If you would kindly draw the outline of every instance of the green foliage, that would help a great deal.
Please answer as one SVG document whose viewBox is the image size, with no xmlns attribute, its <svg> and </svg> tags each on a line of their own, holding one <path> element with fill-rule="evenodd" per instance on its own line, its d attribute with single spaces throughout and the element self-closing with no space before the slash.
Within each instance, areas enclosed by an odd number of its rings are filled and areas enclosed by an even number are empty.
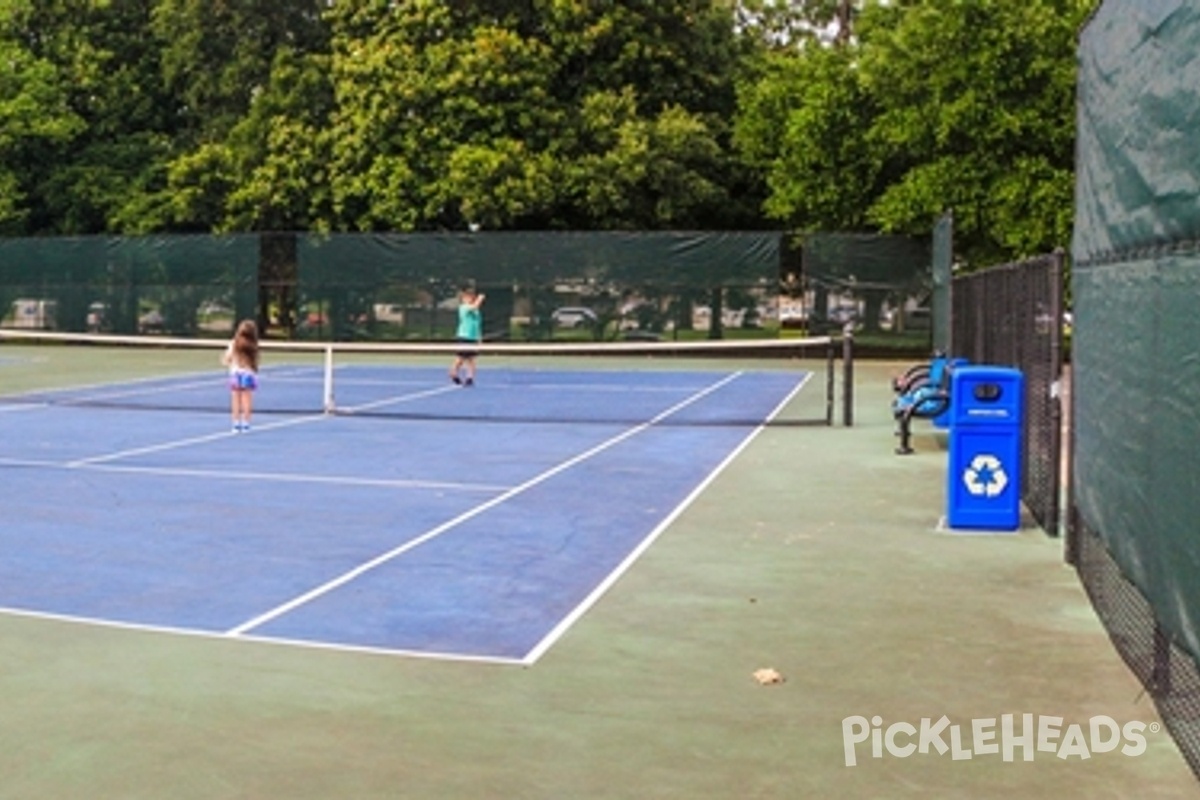
<svg viewBox="0 0 1200 800">
<path fill-rule="evenodd" d="M 325 226 L 344 229 L 608 227 L 657 227 L 711 224 L 729 214 L 736 163 L 730 155 L 725 120 L 733 111 L 732 76 L 737 65 L 738 46 L 727 11 L 707 2 L 644 2 L 593 4 L 555 0 L 502 4 L 417 2 L 372 6 L 339 5 L 333 9 L 333 81 L 337 100 L 330 130 L 332 209 Z"/>
<path fill-rule="evenodd" d="M 0 231 L 18 231 L 25 225 L 30 214 L 28 197 L 36 187 L 42 158 L 73 137 L 84 127 L 84 120 L 71 108 L 69 85 L 54 63 L 39 46 L 38 9 L 31 0 L 4 0 L 0 5 L 0 63 L 5 67 L 0 73 Z"/>
<path fill-rule="evenodd" d="M 441 183 L 444 204 L 456 203 L 468 224 L 493 229 L 504 228 L 511 222 L 544 207 L 546 199 L 554 196 L 555 164 L 546 153 L 530 154 L 522 140 L 503 138 L 486 145 L 464 144 L 455 148 L 448 157 L 446 175 Z"/>
<path fill-rule="evenodd" d="M 734 5 L 739 30 L 770 48 L 789 49 L 819 41 L 847 42 L 852 36 L 861 3 L 850 0 L 741 0 Z"/>
<path fill-rule="evenodd" d="M 871 229 L 900 233 L 925 233 L 942 210 L 955 210 L 957 249 L 969 261 L 995 260 L 1049 250 L 1069 238 L 1073 176 L 1074 34 L 1092 4 L 1075 0 L 1031 0 L 1027 4 L 996 0 L 917 0 L 905 3 L 869 3 L 856 20 L 856 40 L 845 48 L 799 47 L 773 55 L 742 91 L 736 139 L 745 158 L 766 172 L 770 193 L 766 213 L 802 230 Z"/>
<path fill-rule="evenodd" d="M 228 131 L 240 121 L 256 96 L 269 82 L 276 54 L 283 48 L 302 53 L 323 51 L 326 46 L 327 32 L 320 15 L 327 4 L 319 0 L 225 0 L 215 3 L 210 0 L 157 0 L 153 6 L 150 29 L 162 46 L 161 69 L 166 86 L 178 103 L 176 120 L 191 139 L 208 139 Z"/>
<path fill-rule="evenodd" d="M 866 227 L 866 211 L 881 188 L 882 164 L 878 151 L 864 134 L 878 113 L 876 102 L 863 85 L 852 54 L 848 50 L 817 47 L 800 58 L 779 54 L 770 57 L 759 80 L 743 87 L 742 102 L 735 138 L 748 160 L 766 173 L 771 192 L 764 207 L 771 216 L 795 222 L 804 229 L 857 230 Z"/>
<path fill-rule="evenodd" d="M 1073 39 L 1086 9 L 1081 3 L 1052 0 L 1015 4 L 995 0 L 966 4 L 939 1 L 903 9 L 881 8 L 863 18 L 863 78 L 882 110 L 870 133 L 899 174 L 870 209 L 869 217 L 884 230 L 908 232 L 928 228 L 929 220 L 948 207 L 956 211 L 956 237 L 965 256 L 976 261 L 1026 255 L 1066 243 L 1069 231 L 1070 186 L 1073 181 L 1074 80 Z"/>
<path fill-rule="evenodd" d="M 801 230 L 870 229 L 923 233 L 943 208 L 954 207 L 962 253 L 974 259 L 1027 253 L 1063 243 L 1071 214 L 1073 34 L 1091 2 L 1080 0 L 891 0 L 625 0 L 394 0 L 0 0 L 0 220 L 0 232 L 12 234 L 296 229 L 335 230 L 760 227 L 772 220 Z"/>
<path fill-rule="evenodd" d="M 731 7 L 722 0 L 633 0 L 617 4 L 572 0 L 405 0 L 394 2 L 234 0 L 0 0 L 0 59 L 12 66 L 0 80 L 0 229 L 15 233 L 63 233 L 297 229 L 382 230 L 493 228 L 594 228 L 721 227 L 760 224 L 761 181 L 733 155 L 729 122 L 735 110 L 734 79 L 747 52 L 747 38 L 736 35 Z"/>
<path fill-rule="evenodd" d="M 253 97 L 249 110 L 227 136 L 235 180 L 225 200 L 219 228 L 227 230 L 303 230 L 311 228 L 321 209 L 329 206 L 327 178 L 328 144 L 323 132 L 334 100 L 328 73 L 329 57 L 322 54 L 303 54 L 281 47 L 273 62 L 266 88 Z"/>
<path fill-rule="evenodd" d="M 161 77 L 174 102 L 175 148 L 151 218 L 154 227 L 190 230 L 253 230 L 310 227 L 313 207 L 328 201 L 323 187 L 325 159 L 320 140 L 333 96 L 328 79 L 328 28 L 322 17 L 326 4 L 320 0 L 230 0 L 215 5 L 207 0 L 156 0 L 150 28 L 163 44 Z"/>
<path fill-rule="evenodd" d="M 335 10 L 332 76 L 336 104 L 329 129 L 331 210 L 330 227 L 365 230 L 447 226 L 463 229 L 468 221 L 462 203 L 491 224 L 504 225 L 543 206 L 546 180 L 537 167 L 556 127 L 555 111 L 547 101 L 546 91 L 552 54 L 538 41 L 524 39 L 511 30 L 481 20 L 473 27 L 465 27 L 448 4 L 414 2 L 378 9 L 373 17 L 363 8 Z M 493 187 L 501 192 L 496 197 L 484 197 Z M 529 158 L 534 164 L 515 163 Z"/>
</svg>

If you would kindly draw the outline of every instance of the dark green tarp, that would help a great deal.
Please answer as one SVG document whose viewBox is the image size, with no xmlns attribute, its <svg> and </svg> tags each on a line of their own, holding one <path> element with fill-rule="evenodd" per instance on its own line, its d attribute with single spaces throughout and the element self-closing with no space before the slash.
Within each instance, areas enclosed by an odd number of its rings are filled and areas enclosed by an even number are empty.
<svg viewBox="0 0 1200 800">
<path fill-rule="evenodd" d="M 481 284 L 552 285 L 558 281 L 618 282 L 701 287 L 750 284 L 765 280 L 774 284 L 779 278 L 780 236 L 777 232 L 488 232 L 453 234 L 308 235 L 302 239 L 299 249 L 299 281 L 302 292 L 312 286 L 331 285 L 369 287 L 395 280 L 437 279 L 453 282 L 473 281 Z"/>
<path fill-rule="evenodd" d="M 254 316 L 258 290 L 259 237 L 255 235 L 213 236 L 161 236 L 137 237 L 19 238 L 0 240 L 0 314 L 11 326 L 28 322 L 14 316 L 17 301 L 54 309 L 37 326 L 73 331 L 197 333 L 206 330 L 216 334 L 231 331 L 234 319 Z"/>
<path fill-rule="evenodd" d="M 1200 4 L 1178 0 L 1108 0 L 1080 34 L 1076 219 L 1073 243 L 1073 339 L 1075 427 L 1074 498 L 1081 520 L 1102 538 L 1123 571 L 1149 601 L 1162 628 L 1195 657 L 1200 654 L 1200 491 L 1196 491 L 1200 426 L 1200 135 Z"/>
<path fill-rule="evenodd" d="M 620 318 L 646 335 L 659 335 L 672 326 L 690 326 L 691 309 L 698 304 L 720 309 L 726 301 L 753 307 L 773 301 L 779 290 L 782 233 L 776 232 L 513 232 L 305 235 L 297 243 L 298 332 L 301 336 L 442 338 L 453 333 L 453 299 L 460 286 L 470 283 L 486 290 L 485 336 L 539 338 L 551 335 L 556 310 L 584 308 L 595 336 L 614 335 L 608 322 Z M 377 323 L 394 320 L 387 330 Z"/>
</svg>

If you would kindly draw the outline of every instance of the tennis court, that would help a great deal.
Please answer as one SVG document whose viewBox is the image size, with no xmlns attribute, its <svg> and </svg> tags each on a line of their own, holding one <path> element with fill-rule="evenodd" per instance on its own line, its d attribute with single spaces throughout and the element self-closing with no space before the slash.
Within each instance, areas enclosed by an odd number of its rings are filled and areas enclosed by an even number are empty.
<svg viewBox="0 0 1200 800">
<path fill-rule="evenodd" d="M 12 613 L 196 635 L 419 656 L 531 664 L 559 639 L 765 424 L 805 423 L 804 409 L 824 407 L 811 371 L 789 359 L 746 366 L 739 358 L 701 364 L 589 358 L 545 364 L 485 359 L 477 386 L 455 387 L 431 354 L 405 360 L 398 351 L 333 362 L 331 352 L 268 353 L 253 430 L 229 432 L 225 378 L 212 351 L 118 350 L 91 339 L 86 345 L 8 346 L 0 370 L 10 386 L 52 384 L 9 392 L 0 406 L 0 421 L 9 431 L 0 445 L 0 463 L 10 495 L 0 546 L 13 556 L 0 563 L 0 608 Z M 176 371 L 166 376 L 124 376 L 123 362 Z"/>
<path fill-rule="evenodd" d="M 539 367 L 541 378 L 584 367 L 594 408 L 540 423 L 428 419 L 421 404 L 449 394 L 457 402 L 484 402 L 440 386 L 444 358 L 404 368 L 414 382 L 368 396 L 338 381 L 336 414 L 321 414 L 324 364 L 267 353 L 255 432 L 226 435 L 224 383 L 211 351 L 119 351 L 4 345 L 3 458 L 0 476 L 4 490 L 0 591 L 16 613 L 0 614 L 1 796 L 8 797 L 878 797 L 1191 797 L 1195 783 L 1167 734 L 1149 734 L 1143 756 L 1099 753 L 1087 760 L 1038 753 L 1034 762 L 931 754 L 875 759 L 863 743 L 855 768 L 845 766 L 843 720 L 852 715 L 914 721 L 946 715 L 958 725 L 1004 713 L 1055 715 L 1084 726 L 1093 715 L 1157 723 L 1153 704 L 1115 654 L 1057 544 L 1035 529 L 1002 538 L 936 534 L 946 457 L 928 437 L 907 460 L 892 455 L 889 378 L 895 365 L 860 364 L 856 427 L 809 426 L 825 409 L 821 363 L 620 363 L 619 359 Z M 761 372 L 777 398 L 804 384 L 761 432 L 728 385 L 625 439 L 251 632 L 229 631 L 374 559 L 639 425 L 621 397 L 597 399 L 596 381 L 626 382 L 635 365 L 680 392 L 654 406 L 659 414 L 732 371 Z M 652 501 L 619 547 L 579 521 L 646 503 Z M 217 380 L 208 401 L 160 398 L 151 410 L 148 387 L 209 380 Z M 356 416 L 345 407 L 421 391 L 426 369 L 442 394 Z M 509 365 L 498 357 L 481 362 L 479 399 L 498 392 Z M 418 609 L 428 630 L 464 627 L 458 643 L 396 638 L 419 632 Z M 380 355 L 334 367 L 335 375 L 367 382 Z M 498 596 L 503 603 L 466 626 L 470 603 Z M 786 681 L 760 687 L 751 672 L 776 667 Z M 101 387 L 67 395 L 44 391 L 48 384 Z M 80 468 L 69 463 L 154 447 Z M 403 481 L 448 482 L 454 487 L 417 489 Z M 403 648 L 456 659 L 394 656 Z M 284 383 L 308 387 L 283 402 Z M 593 606 L 587 599 L 620 576 Z"/>
</svg>

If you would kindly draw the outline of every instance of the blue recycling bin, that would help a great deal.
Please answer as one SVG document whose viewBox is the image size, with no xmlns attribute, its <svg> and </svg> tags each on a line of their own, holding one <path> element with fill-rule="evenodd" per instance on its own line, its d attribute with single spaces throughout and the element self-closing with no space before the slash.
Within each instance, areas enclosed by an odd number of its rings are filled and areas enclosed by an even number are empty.
<svg viewBox="0 0 1200 800">
<path fill-rule="evenodd" d="M 1024 377 L 1020 371 L 1012 368 L 980 365 L 958 367 L 951 376 L 951 426 L 949 435 L 948 502 L 947 524 L 954 529 L 1016 530 L 1020 523 L 1022 471 L 1022 430 L 1025 400 Z"/>
</svg>

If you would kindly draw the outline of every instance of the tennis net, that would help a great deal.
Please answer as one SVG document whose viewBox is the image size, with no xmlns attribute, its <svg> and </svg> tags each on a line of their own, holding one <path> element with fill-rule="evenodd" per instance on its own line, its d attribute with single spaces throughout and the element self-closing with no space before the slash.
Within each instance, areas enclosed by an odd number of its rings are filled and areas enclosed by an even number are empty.
<svg viewBox="0 0 1200 800">
<path fill-rule="evenodd" d="M 464 347 L 453 343 L 262 342 L 260 385 L 254 400 L 255 414 L 331 414 L 345 417 L 529 422 L 745 425 L 775 424 L 833 425 L 839 401 L 843 423 L 851 422 L 853 359 L 851 342 L 833 336 L 774 340 L 539 344 L 482 344 L 471 347 L 478 369 L 472 386 L 457 385 L 450 380 L 450 365 Z M 229 412 L 229 392 L 219 358 L 226 345 L 223 341 L 0 330 L 0 410 L 36 406 L 162 410 L 184 412 Z"/>
</svg>

